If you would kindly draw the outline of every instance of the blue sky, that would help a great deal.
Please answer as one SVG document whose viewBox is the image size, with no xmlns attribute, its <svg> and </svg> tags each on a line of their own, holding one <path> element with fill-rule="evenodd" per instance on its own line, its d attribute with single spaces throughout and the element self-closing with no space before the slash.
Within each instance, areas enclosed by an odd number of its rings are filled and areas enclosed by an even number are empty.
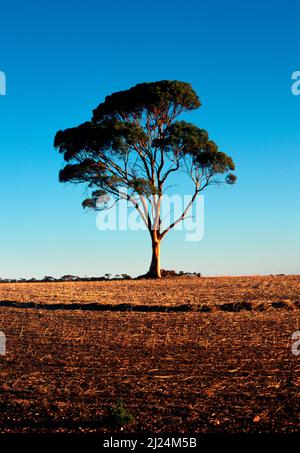
<svg viewBox="0 0 300 453">
<path fill-rule="evenodd" d="M 235 0 L 191 1 L 91 1 L 11 1 L 1 6 L 0 51 L 0 70 L 7 74 L 7 96 L 0 96 L 0 148 L 1 156 L 0 201 L 1 211 L 0 234 L 1 242 L 0 277 L 22 277 L 66 274 L 89 275 L 126 272 L 134 275 L 147 271 L 150 258 L 150 243 L 146 232 L 101 232 L 96 229 L 96 214 L 84 212 L 81 206 L 85 188 L 58 184 L 57 173 L 64 163 L 53 147 L 53 138 L 57 130 L 75 125 L 90 118 L 91 112 L 108 94 L 144 81 L 175 79 L 190 82 L 200 96 L 202 108 L 188 116 L 189 120 L 206 129 L 223 150 L 235 159 L 238 178 L 237 186 L 208 189 L 205 196 L 205 236 L 201 242 L 185 242 L 181 232 L 170 233 L 162 245 L 162 268 L 202 272 L 206 275 L 233 274 L 300 273 L 300 243 L 299 238 L 300 216 L 299 204 L 300 136 L 299 128 L 300 98 L 291 94 L 291 73 L 300 69 L 299 45 L 300 41 L 300 6 L 298 1 L 239 1 Z"/>
</svg>

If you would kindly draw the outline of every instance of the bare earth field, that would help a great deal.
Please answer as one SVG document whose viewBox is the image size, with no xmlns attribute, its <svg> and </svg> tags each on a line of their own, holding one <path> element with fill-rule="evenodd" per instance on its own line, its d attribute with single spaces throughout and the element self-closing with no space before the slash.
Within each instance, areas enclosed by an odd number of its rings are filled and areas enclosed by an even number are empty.
<svg viewBox="0 0 300 453">
<path fill-rule="evenodd" d="M 111 432 L 116 430 L 108 416 L 118 400 L 122 399 L 127 410 L 134 416 L 134 420 L 123 429 L 128 432 L 291 432 L 300 430 L 300 357 L 292 354 L 292 333 L 300 328 L 300 276 L 268 277 L 177 278 L 158 281 L 146 281 L 62 283 L 0 284 L 0 328 L 7 336 L 7 354 L 0 357 L 0 432 L 99 431 Z M 64 310 L 61 306 L 77 303 L 79 309 L 90 303 L 106 307 L 106 311 L 74 309 Z M 116 306 L 125 304 L 120 311 L 111 310 L 111 305 Z M 59 304 L 56 310 L 50 310 L 48 304 Z M 28 302 L 34 303 L 35 308 L 28 308 Z M 142 306 L 141 311 L 134 311 L 137 306 Z M 7 303 L 19 302 L 15 307 Z"/>
<path fill-rule="evenodd" d="M 135 280 L 103 282 L 69 282 L 25 283 L 0 283 L 0 301 L 30 302 L 36 304 L 80 304 L 84 305 L 91 303 L 101 306 L 127 304 L 133 306 L 148 306 L 177 307 L 188 304 L 192 310 L 200 310 L 203 308 L 216 309 L 223 304 L 236 304 L 238 309 L 240 303 L 248 303 L 252 305 L 252 309 L 262 310 L 274 307 L 291 309 L 300 308 L 300 276 L 252 276 L 248 277 L 221 277 L 191 278 L 187 277 L 169 278 L 154 282 L 150 280 Z"/>
</svg>

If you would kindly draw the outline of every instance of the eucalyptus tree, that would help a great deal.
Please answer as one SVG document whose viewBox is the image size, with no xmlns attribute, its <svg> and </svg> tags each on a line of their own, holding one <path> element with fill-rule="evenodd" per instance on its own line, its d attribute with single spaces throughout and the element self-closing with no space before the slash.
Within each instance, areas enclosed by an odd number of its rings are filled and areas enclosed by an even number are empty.
<svg viewBox="0 0 300 453">
<path fill-rule="evenodd" d="M 162 240 L 179 222 L 183 221 L 197 196 L 211 184 L 218 183 L 234 184 L 236 177 L 232 172 L 235 168 L 232 158 L 220 151 L 216 143 L 210 139 L 208 133 L 195 125 L 177 118 L 183 113 L 199 108 L 201 104 L 197 95 L 189 83 L 165 80 L 152 83 L 141 83 L 127 90 L 116 92 L 106 97 L 93 112 L 91 120 L 72 128 L 57 132 L 54 145 L 64 157 L 66 164 L 59 174 L 60 182 L 84 183 L 89 190 L 89 197 L 83 201 L 83 207 L 98 210 L 109 208 L 108 199 L 117 203 L 122 197 L 134 206 L 149 231 L 152 247 L 152 257 L 148 275 L 153 278 L 161 277 L 160 260 L 160 246 Z M 186 172 L 193 184 L 193 194 L 179 217 L 164 227 L 162 220 L 162 206 L 165 192 L 169 179 L 177 175 L 180 170 Z"/>
</svg>

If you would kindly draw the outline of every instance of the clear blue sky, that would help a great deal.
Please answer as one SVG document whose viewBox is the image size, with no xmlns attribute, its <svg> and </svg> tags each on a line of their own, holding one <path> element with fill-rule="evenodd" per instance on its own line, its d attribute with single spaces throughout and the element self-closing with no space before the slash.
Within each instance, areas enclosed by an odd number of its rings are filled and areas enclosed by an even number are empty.
<svg viewBox="0 0 300 453">
<path fill-rule="evenodd" d="M 85 188 L 60 185 L 56 175 L 64 162 L 52 146 L 55 132 L 89 119 L 93 108 L 113 91 L 127 88 L 139 82 L 166 79 L 176 79 L 190 82 L 201 98 L 202 107 L 188 118 L 207 130 L 223 150 L 235 159 L 239 184 L 233 187 L 212 188 L 205 195 L 205 239 L 196 243 L 184 241 L 181 233 L 171 233 L 162 245 L 162 267 L 171 269 L 196 271 L 211 274 L 300 273 L 300 211 L 299 207 L 300 189 L 300 97 L 291 95 L 291 73 L 300 69 L 300 3 L 293 1 L 179 0 L 77 1 L 12 1 L 1 4 L 0 51 L 0 69 L 7 75 L 7 96 L 0 96 L 0 146 L 1 154 L 0 201 L 1 211 L 0 234 L 1 240 L 0 277 L 22 277 L 66 274 L 89 275 L 126 272 L 135 275 L 147 270 L 150 257 L 150 243 L 146 232 L 99 232 L 95 225 L 95 214 L 83 212 L 81 205 Z"/>
</svg>

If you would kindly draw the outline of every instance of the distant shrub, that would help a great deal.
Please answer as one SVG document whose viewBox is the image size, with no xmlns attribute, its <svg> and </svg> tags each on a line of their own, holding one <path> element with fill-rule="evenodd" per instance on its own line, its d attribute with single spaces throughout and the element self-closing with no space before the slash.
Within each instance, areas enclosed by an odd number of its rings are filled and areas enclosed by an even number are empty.
<svg viewBox="0 0 300 453">
<path fill-rule="evenodd" d="M 237 302 L 235 303 L 227 303 L 221 304 L 219 305 L 219 309 L 223 311 L 234 312 L 238 312 L 244 310 L 248 311 L 252 311 L 253 309 L 253 307 L 251 303 L 247 302 Z"/>
<path fill-rule="evenodd" d="M 133 279 L 132 278 L 130 275 L 126 274 L 122 273 L 124 274 L 121 274 L 121 278 L 125 280 Z"/>
<path fill-rule="evenodd" d="M 197 310 L 200 312 L 211 312 L 212 310 L 212 308 L 205 304 L 201 304 L 203 305 L 199 305 Z"/>
<path fill-rule="evenodd" d="M 161 276 L 164 277 L 176 277 L 178 275 L 176 271 L 174 270 L 168 270 L 162 269 L 161 272 Z"/>
<path fill-rule="evenodd" d="M 272 302 L 272 307 L 277 309 L 286 308 L 287 308 L 287 306 L 286 302 L 280 301 L 276 302 Z"/>
<path fill-rule="evenodd" d="M 179 273 L 178 273 L 174 270 L 170 270 L 162 269 L 161 272 L 161 276 L 164 277 L 175 277 L 182 276 L 191 277 L 198 276 L 196 277 L 201 277 L 201 273 L 179 271 Z"/>
</svg>

